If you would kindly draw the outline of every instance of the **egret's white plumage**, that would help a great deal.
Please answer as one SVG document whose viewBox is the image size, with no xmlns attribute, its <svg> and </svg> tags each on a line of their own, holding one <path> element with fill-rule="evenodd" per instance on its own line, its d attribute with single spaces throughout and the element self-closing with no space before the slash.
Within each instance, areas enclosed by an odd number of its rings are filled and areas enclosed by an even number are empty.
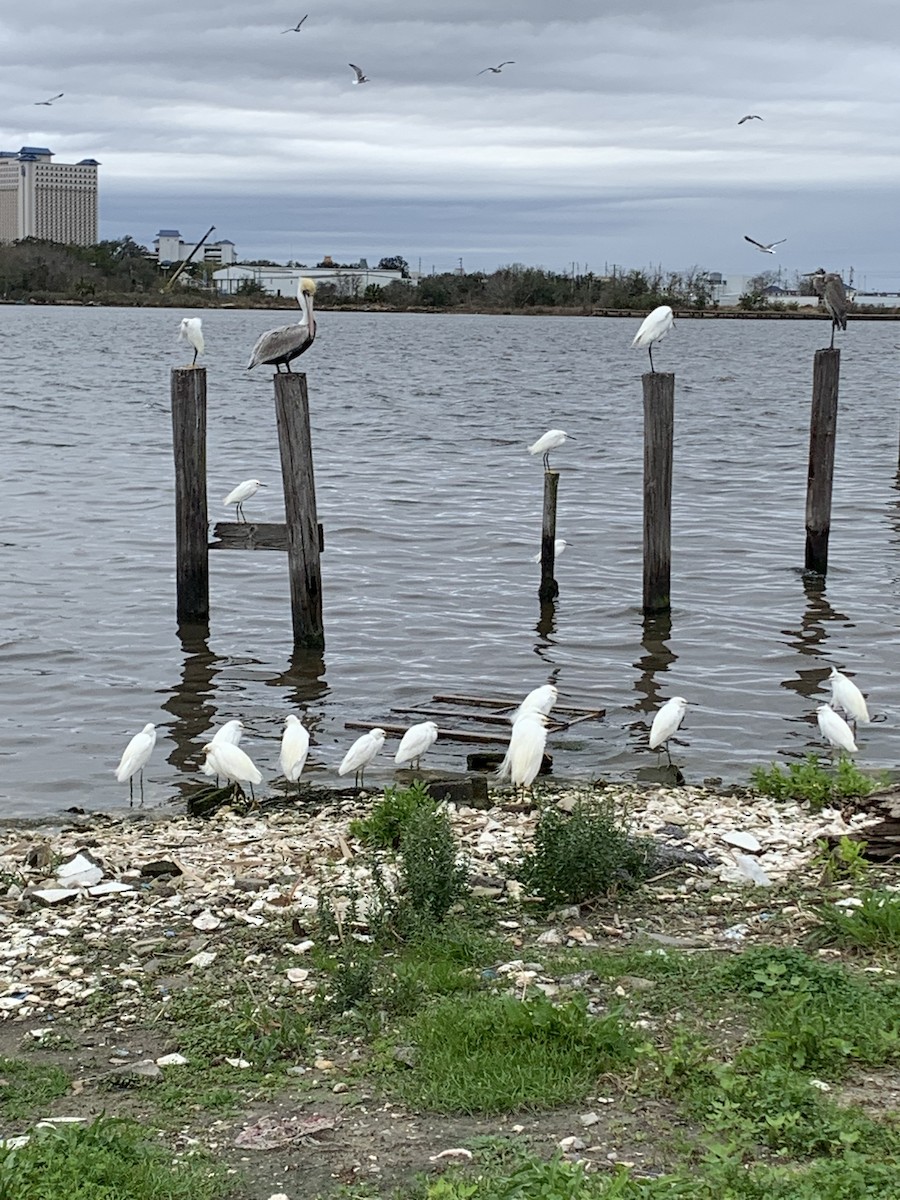
<svg viewBox="0 0 900 1200">
<path fill-rule="evenodd" d="M 554 553 L 555 557 L 559 557 L 567 547 L 568 543 L 566 539 L 558 538 L 554 542 Z M 540 550 L 537 554 L 533 555 L 531 561 L 538 563 L 541 561 L 541 553 Z"/>
<path fill-rule="evenodd" d="M 839 708 L 854 722 L 867 724 L 871 721 L 865 698 L 856 683 L 832 666 L 829 678 L 829 682 L 831 686 L 831 702 L 834 707 Z"/>
<path fill-rule="evenodd" d="M 309 733 L 298 718 L 290 713 L 285 720 L 285 727 L 282 739 L 279 762 L 283 774 L 289 782 L 298 782 L 308 756 L 310 740 Z"/>
<path fill-rule="evenodd" d="M 188 342 L 194 349 L 194 355 L 191 366 L 195 368 L 198 355 L 204 353 L 205 345 L 202 329 L 202 318 L 183 318 L 180 325 L 179 339 Z"/>
<path fill-rule="evenodd" d="M 850 753 L 856 753 L 858 749 L 854 739 L 853 733 L 846 721 L 826 702 L 817 707 L 817 720 L 819 729 L 824 739 L 837 749 Z"/>
<path fill-rule="evenodd" d="M 223 500 L 223 506 L 235 505 L 237 518 L 246 520 L 243 511 L 243 503 L 255 494 L 262 487 L 266 487 L 266 484 L 256 479 L 244 481 L 235 487 Z"/>
<path fill-rule="evenodd" d="M 131 738 L 124 751 L 115 772 L 116 779 L 120 783 L 129 781 L 130 798 L 133 798 L 133 776 L 140 771 L 141 798 L 143 799 L 143 769 L 150 757 L 156 742 L 156 728 L 154 724 L 148 722 L 142 730 Z"/>
<path fill-rule="evenodd" d="M 375 728 L 357 739 L 346 753 L 338 769 L 338 773 L 341 777 L 353 770 L 358 787 L 363 785 L 365 767 L 377 756 L 385 741 L 385 731 L 380 728 Z"/>
<path fill-rule="evenodd" d="M 510 778 L 514 790 L 529 788 L 539 772 L 543 757 L 547 735 L 546 727 L 547 716 L 540 712 L 534 710 L 525 713 L 517 719 L 513 725 L 507 752 L 497 772 L 499 779 Z"/>
<path fill-rule="evenodd" d="M 528 713 L 549 714 L 558 699 L 558 688 L 552 684 L 546 684 L 530 691 L 509 719 L 514 724 Z"/>
<path fill-rule="evenodd" d="M 244 729 L 243 723 L 236 718 L 223 724 L 214 734 L 209 744 L 217 744 L 225 742 L 235 745 L 240 743 Z M 204 774 L 211 777 L 217 775 L 208 758 L 204 758 L 199 770 Z"/>
<path fill-rule="evenodd" d="M 678 730 L 684 718 L 688 702 L 682 697 L 674 696 L 662 705 L 655 715 L 651 727 L 649 739 L 649 745 L 651 749 L 658 749 L 664 745 L 671 764 L 671 755 L 668 744 L 669 740 Z"/>
<path fill-rule="evenodd" d="M 298 300 L 301 310 L 300 320 L 295 324 L 276 328 L 261 334 L 253 348 L 247 370 L 263 364 L 274 365 L 280 374 L 282 364 L 290 374 L 290 362 L 306 352 L 312 345 L 316 336 L 316 324 L 313 299 L 317 286 L 312 279 L 302 277 L 298 287 Z"/>
<path fill-rule="evenodd" d="M 252 794 L 252 785 L 261 783 L 262 775 L 250 758 L 240 747 L 232 743 L 223 741 L 218 743 L 210 742 L 203 747 L 203 751 L 217 776 L 221 776 L 231 781 L 237 790 L 242 790 L 241 784 L 250 784 Z"/>
<path fill-rule="evenodd" d="M 427 721 L 412 726 L 404 733 L 395 756 L 395 764 L 400 765 L 408 762 L 413 763 L 418 767 L 423 756 L 437 740 L 438 734 L 438 725 L 433 721 Z"/>
<path fill-rule="evenodd" d="M 542 454 L 545 471 L 549 469 L 549 452 L 563 444 L 570 436 L 564 430 L 552 429 L 546 432 L 534 443 L 528 447 L 528 452 L 532 455 Z"/>
<path fill-rule="evenodd" d="M 650 359 L 651 371 L 655 372 L 652 356 L 652 345 L 666 336 L 669 331 L 674 325 L 673 311 L 670 306 L 663 305 L 652 310 L 644 320 L 638 330 L 632 342 L 632 346 L 647 346 Z"/>
</svg>

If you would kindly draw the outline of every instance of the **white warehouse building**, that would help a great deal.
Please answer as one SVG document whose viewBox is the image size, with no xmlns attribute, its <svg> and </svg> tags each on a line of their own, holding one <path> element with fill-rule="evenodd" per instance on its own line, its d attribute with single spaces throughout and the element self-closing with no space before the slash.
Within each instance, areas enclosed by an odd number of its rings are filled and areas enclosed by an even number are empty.
<svg viewBox="0 0 900 1200">
<path fill-rule="evenodd" d="M 301 278 L 310 278 L 318 284 L 333 285 L 338 295 L 361 297 L 368 286 L 374 285 L 379 288 L 403 279 L 402 271 L 366 267 L 362 265 L 355 267 L 295 267 L 252 265 L 241 264 L 229 266 L 213 272 L 214 285 L 220 294 L 231 295 L 238 293 L 242 284 L 255 283 L 270 295 L 296 298 Z"/>
</svg>

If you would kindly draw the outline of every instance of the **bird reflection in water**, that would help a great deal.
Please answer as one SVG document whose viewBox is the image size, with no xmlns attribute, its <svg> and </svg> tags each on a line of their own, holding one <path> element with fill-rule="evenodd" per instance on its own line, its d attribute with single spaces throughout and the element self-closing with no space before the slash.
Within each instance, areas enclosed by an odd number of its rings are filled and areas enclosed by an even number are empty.
<svg viewBox="0 0 900 1200">
<path fill-rule="evenodd" d="M 665 676 L 669 669 L 677 660 L 678 656 L 669 645 L 672 633 L 671 613 L 666 613 L 644 616 L 641 642 L 643 653 L 634 665 L 639 671 L 634 687 L 640 698 L 633 706 L 640 714 L 656 713 L 667 698 L 662 695 L 665 684 Z M 678 766 L 670 761 L 662 765 L 644 766 L 637 768 L 637 779 L 671 786 L 684 783 L 684 778 Z M 650 724 L 643 716 L 630 727 L 639 745 L 643 749 Z"/>
</svg>

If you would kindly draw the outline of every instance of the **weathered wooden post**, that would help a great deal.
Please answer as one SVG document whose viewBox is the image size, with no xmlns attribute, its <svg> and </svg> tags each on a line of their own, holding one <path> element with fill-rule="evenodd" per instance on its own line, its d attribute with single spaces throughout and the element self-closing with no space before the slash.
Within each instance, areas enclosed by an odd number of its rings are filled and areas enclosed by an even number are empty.
<svg viewBox="0 0 900 1200">
<path fill-rule="evenodd" d="M 207 531 L 206 438 L 206 368 L 174 368 L 171 373 L 171 398 L 175 476 L 177 617 L 179 622 L 207 622 L 209 615 L 209 581 Z"/>
<path fill-rule="evenodd" d="M 827 570 L 839 386 L 840 351 L 835 348 L 824 348 L 815 351 L 813 381 L 806 514 L 805 569 L 826 576 Z"/>
<path fill-rule="evenodd" d="M 646 615 L 667 612 L 670 608 L 671 542 L 671 510 L 674 426 L 674 373 L 647 372 L 642 375 L 644 424 L 643 602 L 643 610 Z"/>
<path fill-rule="evenodd" d="M 544 472 L 544 485 L 541 546 L 541 578 L 538 595 L 541 601 L 553 600 L 558 594 L 559 588 L 554 576 L 555 566 L 556 516 L 559 472 L 549 469 Z"/>
<path fill-rule="evenodd" d="M 320 556 L 320 530 L 317 519 L 306 373 L 279 373 L 275 375 L 275 403 L 284 491 L 294 646 L 321 649 L 324 645 Z"/>
</svg>

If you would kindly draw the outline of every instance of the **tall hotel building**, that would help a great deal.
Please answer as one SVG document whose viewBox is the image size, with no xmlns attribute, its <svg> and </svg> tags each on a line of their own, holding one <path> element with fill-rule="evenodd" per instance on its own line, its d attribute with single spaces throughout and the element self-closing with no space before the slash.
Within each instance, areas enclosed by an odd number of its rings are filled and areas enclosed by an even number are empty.
<svg viewBox="0 0 900 1200">
<path fill-rule="evenodd" d="M 47 148 L 24 146 L 18 152 L 0 151 L 0 244 L 31 237 L 63 244 L 94 245 L 98 238 L 98 161 L 86 158 L 75 164 L 52 163 L 52 151 Z"/>
</svg>

